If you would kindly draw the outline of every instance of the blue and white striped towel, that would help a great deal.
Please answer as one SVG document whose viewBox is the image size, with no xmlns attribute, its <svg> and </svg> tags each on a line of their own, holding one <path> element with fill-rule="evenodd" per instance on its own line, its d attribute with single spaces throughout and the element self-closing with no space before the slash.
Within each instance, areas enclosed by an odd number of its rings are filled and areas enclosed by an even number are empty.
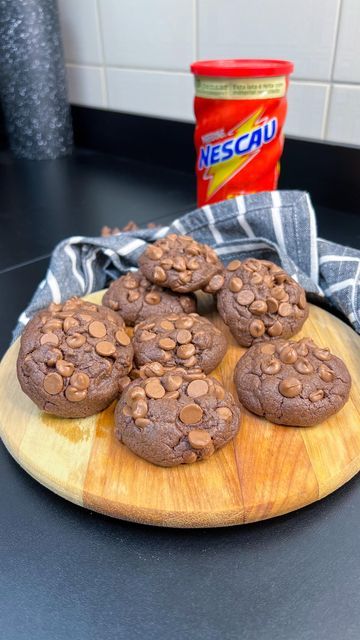
<svg viewBox="0 0 360 640">
<path fill-rule="evenodd" d="M 238 197 L 209 206 L 204 206 L 177 219 L 168 227 L 138 230 L 107 237 L 71 237 L 60 243 L 53 252 L 46 277 L 40 284 L 27 308 L 21 315 L 13 334 L 15 339 L 34 313 L 52 302 L 61 302 L 72 296 L 81 296 L 105 287 L 109 281 L 132 269 L 136 269 L 138 258 L 149 243 L 172 232 L 188 235 L 213 247 L 225 264 L 236 258 L 241 259 L 250 256 L 269 259 L 278 263 L 309 292 L 324 296 L 347 317 L 356 331 L 360 333 L 360 303 L 359 294 L 360 272 L 360 251 L 317 238 L 315 214 L 308 193 L 299 191 L 273 191 Z"/>
</svg>

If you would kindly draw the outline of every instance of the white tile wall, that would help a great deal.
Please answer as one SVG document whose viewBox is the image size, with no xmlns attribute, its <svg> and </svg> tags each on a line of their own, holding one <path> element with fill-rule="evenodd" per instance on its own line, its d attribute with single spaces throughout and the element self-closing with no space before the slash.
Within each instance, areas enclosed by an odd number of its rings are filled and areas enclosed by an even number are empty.
<svg viewBox="0 0 360 640">
<path fill-rule="evenodd" d="M 193 33 L 194 27 L 193 0 L 100 0 L 99 4 L 101 21 L 104 37 L 104 46 L 105 60 L 108 65 L 130 68 L 142 68 L 162 70 L 188 70 L 190 64 L 195 57 Z"/>
<path fill-rule="evenodd" d="M 67 76 L 67 85 L 69 100 L 72 104 L 87 106 L 97 108 L 102 108 L 106 106 L 106 97 L 104 73 L 103 69 L 96 67 L 89 67 L 66 64 Z"/>
<path fill-rule="evenodd" d="M 334 71 L 334 81 L 340 81 L 360 83 L 360 0 L 343 0 L 340 19 L 337 52 Z"/>
<path fill-rule="evenodd" d="M 330 79 L 333 51 L 336 33 L 336 22 L 339 0 L 240 0 L 198 0 L 198 26 L 199 58 L 266 57 L 292 59 L 295 63 L 295 77 L 303 79 L 326 80 Z"/>
<path fill-rule="evenodd" d="M 168 118 L 178 120 L 192 120 L 193 79 L 189 74 L 135 70 L 107 68 L 107 79 L 110 109 L 139 114 Z"/>
<path fill-rule="evenodd" d="M 351 145 L 360 145 L 360 86 L 333 85 L 329 112 L 327 132 L 327 139 L 334 142 L 345 143 Z"/>
<path fill-rule="evenodd" d="M 360 0 L 58 0 L 67 69 L 70 101 L 77 104 L 192 122 L 193 80 L 188 68 L 192 60 L 202 58 L 247 57 L 277 57 L 291 59 L 295 62 L 295 71 L 290 87 L 286 133 L 296 137 L 360 145 Z"/>
</svg>

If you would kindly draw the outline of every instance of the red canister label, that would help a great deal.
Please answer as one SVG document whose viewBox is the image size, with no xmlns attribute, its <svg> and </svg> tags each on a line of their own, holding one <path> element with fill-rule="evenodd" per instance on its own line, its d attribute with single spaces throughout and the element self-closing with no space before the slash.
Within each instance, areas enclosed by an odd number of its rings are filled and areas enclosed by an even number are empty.
<svg viewBox="0 0 360 640">
<path fill-rule="evenodd" d="M 196 163 L 198 206 L 208 204 L 243 194 L 276 189 L 279 172 L 279 162 L 283 147 L 283 129 L 287 108 L 286 94 L 288 83 L 287 76 L 257 78 L 209 77 L 199 75 L 195 77 L 196 92 L 194 105 L 196 118 L 195 141 L 197 158 Z"/>
</svg>

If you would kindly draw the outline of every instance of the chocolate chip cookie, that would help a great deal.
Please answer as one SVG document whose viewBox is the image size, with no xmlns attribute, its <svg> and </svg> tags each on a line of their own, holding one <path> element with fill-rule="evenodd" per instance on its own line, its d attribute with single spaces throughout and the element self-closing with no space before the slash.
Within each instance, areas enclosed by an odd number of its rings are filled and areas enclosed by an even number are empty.
<svg viewBox="0 0 360 640">
<path fill-rule="evenodd" d="M 135 380 L 124 391 L 115 411 L 115 432 L 118 439 L 139 456 L 157 465 L 169 467 L 184 463 L 188 464 L 210 457 L 215 450 L 223 446 L 235 436 L 239 428 L 240 411 L 230 393 L 226 391 L 218 381 L 201 374 L 194 380 L 184 369 L 161 375 L 161 368 L 158 376 Z"/>
<path fill-rule="evenodd" d="M 249 410 L 261 416 L 265 416 L 269 421 L 285 425 L 302 426 L 312 426 L 324 420 L 341 409 L 348 399 L 351 385 L 351 377 L 343 361 L 330 353 L 329 349 L 319 348 L 309 337 L 298 341 L 286 341 L 281 339 L 256 343 L 240 358 L 235 371 L 234 379 L 240 402 Z"/>
<path fill-rule="evenodd" d="M 226 353 L 227 345 L 225 337 L 210 321 L 195 313 L 187 315 L 183 314 L 170 314 L 163 318 L 159 317 L 152 317 L 136 326 L 133 339 L 135 363 L 139 366 L 147 363 L 158 362 L 167 368 L 171 368 L 179 366 L 188 369 L 198 369 L 207 373 L 215 369 Z"/>
<path fill-rule="evenodd" d="M 242 262 L 235 260 L 229 263 L 226 269 L 224 283 L 217 295 L 217 308 L 222 318 L 239 344 L 248 348 L 258 337 L 264 339 L 278 337 L 286 339 L 292 336 L 300 330 L 308 315 L 308 306 L 303 288 L 285 272 L 282 268 L 267 260 L 248 259 Z"/>
<path fill-rule="evenodd" d="M 73 298 L 63 304 L 51 304 L 48 309 L 38 312 L 25 328 L 21 338 L 20 350 L 17 362 L 17 373 L 22 390 L 44 411 L 63 417 L 85 417 L 103 410 L 119 395 L 124 378 L 132 367 L 133 351 L 130 339 L 125 331 L 123 319 L 114 312 L 104 307 L 85 302 L 77 298 Z"/>
<path fill-rule="evenodd" d="M 186 293 L 206 288 L 208 292 L 213 293 L 219 289 L 223 283 L 222 273 L 224 268 L 215 251 L 205 244 L 200 244 L 190 237 L 171 234 L 148 246 L 144 253 L 139 257 L 139 265 L 143 274 L 153 283 L 180 293 Z"/>
<path fill-rule="evenodd" d="M 151 316 L 164 316 L 170 313 L 189 313 L 196 312 L 197 307 L 196 298 L 193 294 L 178 294 L 168 289 L 163 289 L 148 281 L 139 270 L 138 272 L 130 272 L 111 283 L 110 287 L 103 297 L 102 303 L 113 310 L 119 311 L 127 326 L 133 326 Z"/>
</svg>

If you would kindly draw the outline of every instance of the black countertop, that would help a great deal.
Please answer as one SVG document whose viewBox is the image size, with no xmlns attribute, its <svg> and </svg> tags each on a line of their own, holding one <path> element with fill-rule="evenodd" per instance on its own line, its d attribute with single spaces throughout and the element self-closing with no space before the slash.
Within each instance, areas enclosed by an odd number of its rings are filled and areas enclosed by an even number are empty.
<svg viewBox="0 0 360 640">
<path fill-rule="evenodd" d="M 0 514 L 0 637 L 6 640 L 81 639 L 85 638 L 154 639 L 239 640 L 358 640 L 360 627 L 360 556 L 358 552 L 360 500 L 360 480 L 358 476 L 329 497 L 300 511 L 266 522 L 229 528 L 206 530 L 177 530 L 152 528 L 110 519 L 70 504 L 39 485 L 17 465 L 0 444 Z M 54 245 L 68 235 L 97 235 L 102 225 L 123 226 L 130 218 L 142 224 L 151 221 L 170 222 L 174 217 L 195 207 L 195 183 L 192 175 L 89 152 L 77 152 L 73 158 L 49 162 L 16 162 L 5 152 L 0 155 L 0 285 L 3 299 L 0 309 L 1 353 L 9 343 L 11 328 L 47 269 L 48 257 Z M 359 216 L 316 205 L 319 236 L 360 248 Z"/>
</svg>

